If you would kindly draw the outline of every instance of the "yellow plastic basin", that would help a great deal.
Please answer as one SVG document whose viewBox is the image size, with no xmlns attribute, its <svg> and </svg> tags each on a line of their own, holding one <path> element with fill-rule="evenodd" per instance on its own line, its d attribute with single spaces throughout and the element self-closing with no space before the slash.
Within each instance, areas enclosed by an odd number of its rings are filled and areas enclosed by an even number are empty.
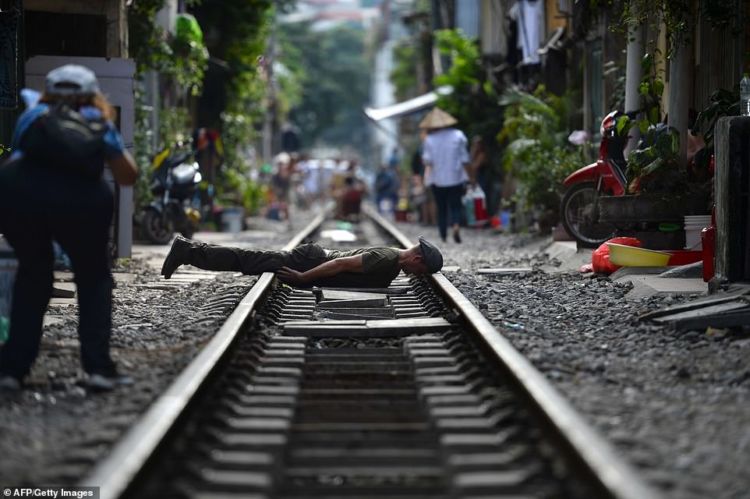
<svg viewBox="0 0 750 499">
<path fill-rule="evenodd" d="M 630 246 L 613 243 L 607 243 L 610 251 L 610 261 L 616 265 L 628 267 L 658 267 L 667 266 L 671 255 L 670 253 L 646 249 Z"/>
</svg>

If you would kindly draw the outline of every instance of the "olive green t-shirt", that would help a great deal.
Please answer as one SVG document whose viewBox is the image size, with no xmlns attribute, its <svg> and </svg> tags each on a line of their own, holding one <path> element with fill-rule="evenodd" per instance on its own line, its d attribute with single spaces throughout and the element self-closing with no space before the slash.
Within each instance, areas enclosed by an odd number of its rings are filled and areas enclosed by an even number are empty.
<svg viewBox="0 0 750 499">
<path fill-rule="evenodd" d="M 370 247 L 345 251 L 339 250 L 325 250 L 328 260 L 358 255 L 362 255 L 363 267 L 363 272 L 359 273 L 349 272 L 339 274 L 330 278 L 326 278 L 324 285 L 336 287 L 364 287 L 383 288 L 388 287 L 393 280 L 400 272 L 399 259 L 399 249 L 387 247 Z"/>
</svg>

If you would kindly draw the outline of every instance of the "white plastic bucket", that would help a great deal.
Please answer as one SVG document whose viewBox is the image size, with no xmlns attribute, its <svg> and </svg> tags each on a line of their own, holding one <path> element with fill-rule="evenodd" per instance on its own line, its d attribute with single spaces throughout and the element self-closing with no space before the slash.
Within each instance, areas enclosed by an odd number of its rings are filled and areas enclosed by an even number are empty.
<svg viewBox="0 0 750 499">
<path fill-rule="evenodd" d="M 241 208 L 228 208 L 223 210 L 221 215 L 222 227 L 222 232 L 236 233 L 242 231 L 242 227 L 244 215 L 244 210 Z"/>
<path fill-rule="evenodd" d="M 699 216 L 684 216 L 685 221 L 684 225 L 686 242 L 685 249 L 690 250 L 702 250 L 701 235 L 702 229 L 711 225 L 711 215 L 701 215 Z"/>
</svg>

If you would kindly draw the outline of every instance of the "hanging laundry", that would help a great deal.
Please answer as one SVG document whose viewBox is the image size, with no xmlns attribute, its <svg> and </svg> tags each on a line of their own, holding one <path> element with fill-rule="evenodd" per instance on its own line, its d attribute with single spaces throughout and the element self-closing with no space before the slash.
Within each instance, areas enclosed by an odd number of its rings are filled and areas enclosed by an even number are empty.
<svg viewBox="0 0 750 499">
<path fill-rule="evenodd" d="M 522 65 L 536 64 L 540 64 L 540 58 L 538 52 L 542 41 L 541 37 L 543 33 L 543 4 L 542 0 L 520 0 L 509 10 L 509 18 L 516 21 L 518 26 L 517 37 L 517 47 L 521 49 L 523 58 L 521 62 Z"/>
</svg>

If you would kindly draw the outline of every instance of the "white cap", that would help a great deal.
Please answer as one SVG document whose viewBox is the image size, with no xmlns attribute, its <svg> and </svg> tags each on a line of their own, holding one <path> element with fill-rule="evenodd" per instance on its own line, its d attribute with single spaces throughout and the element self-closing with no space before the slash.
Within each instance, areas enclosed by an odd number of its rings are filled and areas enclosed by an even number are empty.
<svg viewBox="0 0 750 499">
<path fill-rule="evenodd" d="M 94 73 L 89 69 L 84 66 L 69 64 L 57 68 L 49 72 L 46 77 L 46 93 L 54 95 L 92 95 L 99 92 L 98 82 Z"/>
</svg>

